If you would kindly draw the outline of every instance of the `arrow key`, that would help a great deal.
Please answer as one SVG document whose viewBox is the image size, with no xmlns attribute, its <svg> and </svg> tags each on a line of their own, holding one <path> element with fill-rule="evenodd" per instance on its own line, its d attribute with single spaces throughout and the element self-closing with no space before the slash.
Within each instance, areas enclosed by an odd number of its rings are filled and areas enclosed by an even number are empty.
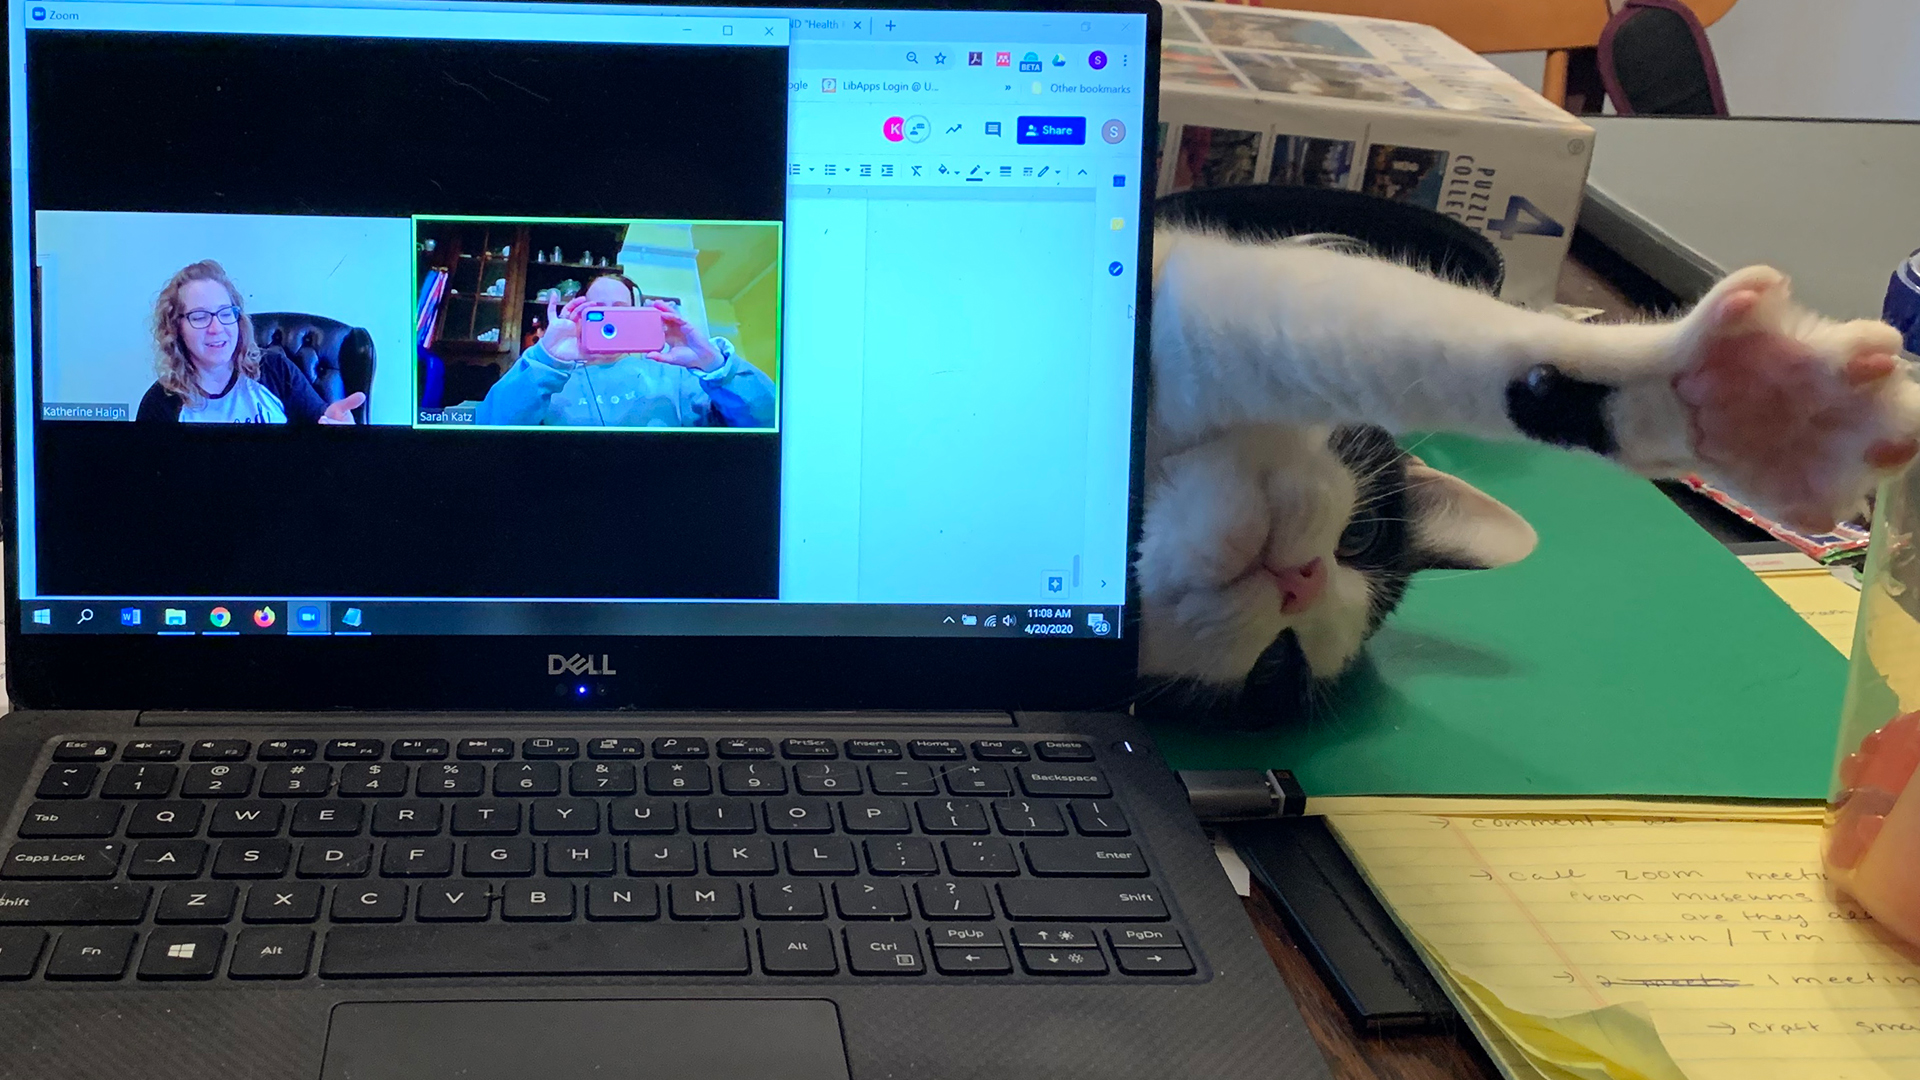
<svg viewBox="0 0 1920 1080">
<path fill-rule="evenodd" d="M 1023 966 L 1030 974 L 1046 976 L 1089 976 L 1106 974 L 1108 970 L 1104 956 L 1095 942 L 1084 948 L 1021 947 L 1020 953 Z"/>
<path fill-rule="evenodd" d="M 1186 949 L 1179 947 L 1119 947 L 1114 949 L 1117 965 L 1121 972 L 1132 975 L 1186 975 L 1194 973 L 1195 965 Z"/>
<path fill-rule="evenodd" d="M 1000 947 L 976 947 L 941 945 L 934 948 L 934 958 L 938 972 L 950 975 L 985 975 L 1010 973 L 1012 969 L 1006 948 Z"/>
</svg>

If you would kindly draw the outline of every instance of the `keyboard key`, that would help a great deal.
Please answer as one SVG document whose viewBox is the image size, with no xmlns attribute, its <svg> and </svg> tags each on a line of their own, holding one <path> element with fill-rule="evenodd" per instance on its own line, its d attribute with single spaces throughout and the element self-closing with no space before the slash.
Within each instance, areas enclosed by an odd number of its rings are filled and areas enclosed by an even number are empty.
<svg viewBox="0 0 1920 1080">
<path fill-rule="evenodd" d="M 442 884 L 422 885 L 419 890 L 417 905 L 417 918 L 424 922 L 447 921 L 482 921 L 488 918 L 491 908 L 491 899 L 487 883 L 482 881 L 459 881 Z"/>
<path fill-rule="evenodd" d="M 942 920 L 981 920 L 994 918 L 994 907 L 983 883 L 948 879 L 920 880 L 915 886 L 922 913 L 927 919 Z"/>
<path fill-rule="evenodd" d="M 587 889 L 586 916 L 594 920 L 649 920 L 660 916 L 657 888 L 652 882 L 608 881 L 590 882 Z"/>
<path fill-rule="evenodd" d="M 256 756 L 260 762 L 311 761 L 318 755 L 318 744 L 313 740 L 299 739 L 301 740 L 274 740 L 261 743 Z"/>
<path fill-rule="evenodd" d="M 1007 940 L 1000 929 L 990 926 L 943 926 L 931 928 L 927 931 L 928 940 L 934 947 L 951 946 L 982 948 L 1004 948 Z"/>
<path fill-rule="evenodd" d="M 1065 920 L 1113 922 L 1166 920 L 1169 916 L 1160 889 L 1150 884 L 1063 880 L 1023 880 L 999 883 L 998 887 L 1007 915 L 1014 920 L 1060 921 Z"/>
<path fill-rule="evenodd" d="M 599 831 L 599 804 L 593 800 L 577 798 L 538 799 L 531 806 L 530 825 L 532 833 L 546 835 L 590 835 Z"/>
<path fill-rule="evenodd" d="M 49 801 L 32 803 L 20 824 L 18 832 L 21 838 L 109 838 L 116 831 L 123 808 L 121 804 L 98 802 L 66 802 Z"/>
<path fill-rule="evenodd" d="M 188 879 L 198 877 L 206 859 L 207 849 L 205 842 L 196 840 L 147 840 L 135 845 L 126 870 L 126 876 L 131 879 Z"/>
<path fill-rule="evenodd" d="M 217 804 L 208 825 L 208 837 L 277 836 L 285 811 L 282 804 L 254 801 Z"/>
<path fill-rule="evenodd" d="M 689 799 L 685 806 L 688 831 L 696 833 L 753 833 L 757 828 L 755 808 L 752 802 L 742 799 L 712 797 Z"/>
<path fill-rule="evenodd" d="M 1146 876 L 1148 872 L 1143 855 L 1137 845 L 1128 840 L 1112 841 L 1074 839 L 1050 840 L 1034 839 L 1024 842 L 1028 864 L 1034 874 L 1040 876 L 1105 877 L 1133 877 Z"/>
<path fill-rule="evenodd" d="M 514 753 L 514 741 L 506 738 L 470 738 L 459 740 L 456 749 L 456 755 L 463 760 L 511 759 Z"/>
<path fill-rule="evenodd" d="M 405 883 L 378 881 L 337 886 L 335 890 L 330 919 L 336 922 L 396 922 L 404 918 L 408 908 L 408 890 Z"/>
<path fill-rule="evenodd" d="M 833 975 L 839 971 L 831 934 L 826 926 L 811 924 L 794 924 L 760 927 L 759 936 L 763 971 L 771 975 Z"/>
<path fill-rule="evenodd" d="M 52 765 L 44 775 L 36 791 L 38 799 L 74 799 L 87 797 L 100 773 L 99 766 L 91 764 Z"/>
<path fill-rule="evenodd" d="M 1086 762 L 1094 760 L 1094 751 L 1090 745 L 1084 742 L 1075 740 L 1043 740 L 1035 744 L 1035 751 L 1041 760 L 1052 762 Z"/>
<path fill-rule="evenodd" d="M 134 804 L 126 828 L 128 838 L 166 838 L 189 837 L 196 833 L 204 813 L 204 805 L 196 802 L 170 801 Z"/>
<path fill-rule="evenodd" d="M 842 800 L 839 805 L 843 827 L 849 833 L 902 833 L 911 831 L 911 823 L 905 804 L 891 799 L 863 798 Z"/>
<path fill-rule="evenodd" d="M 953 795 L 984 796 L 1010 795 L 1012 791 L 1011 783 L 1003 766 L 992 764 L 971 764 L 947 769 L 944 774 L 948 791 Z"/>
<path fill-rule="evenodd" d="M 977 740 L 972 743 L 972 749 L 975 760 L 984 761 L 1025 761 L 1030 759 L 1031 752 L 1025 743 L 1012 740 Z"/>
<path fill-rule="evenodd" d="M 396 802 L 381 802 L 374 805 L 370 832 L 378 836 L 431 836 L 441 832 L 445 805 L 436 801 L 410 799 Z"/>
<path fill-rule="evenodd" d="M 166 764 L 132 764 L 122 763 L 109 769 L 101 789 L 101 797 L 130 799 L 163 798 L 170 793 L 178 771 L 177 766 Z"/>
<path fill-rule="evenodd" d="M 308 930 L 293 928 L 249 928 L 241 931 L 237 937 L 228 971 L 229 977 L 236 979 L 297 979 L 306 974 L 312 949 L 313 933 Z"/>
<path fill-rule="evenodd" d="M 64 740 L 55 745 L 51 760 L 58 762 L 82 762 L 111 760 L 117 747 L 115 743 L 110 741 L 82 740 Z"/>
<path fill-rule="evenodd" d="M 532 842 L 521 837 L 483 841 L 467 841 L 464 852 L 464 873 L 470 877 L 523 877 L 533 874 L 534 854 Z"/>
<path fill-rule="evenodd" d="M 343 796 L 399 796 L 407 793 L 409 785 L 409 773 L 407 765 L 390 763 L 353 763 L 342 766 L 337 794 Z"/>
<path fill-rule="evenodd" d="M 1070 813 L 1079 832 L 1088 836 L 1122 836 L 1131 834 L 1127 820 L 1116 804 L 1110 801 L 1076 800 L 1068 804 Z"/>
<path fill-rule="evenodd" d="M 604 876 L 614 874 L 618 868 L 615 842 L 604 838 L 577 838 L 573 839 L 556 839 L 546 843 L 546 872 L 552 876 Z"/>
<path fill-rule="evenodd" d="M 493 800 L 476 800 L 455 803 L 452 822 L 452 832 L 457 835 L 515 835 L 520 831 L 521 815 L 520 805 L 516 802 Z"/>
<path fill-rule="evenodd" d="M 741 899 L 738 884 L 708 879 L 694 879 L 673 882 L 668 886 L 670 912 L 675 920 L 728 920 L 740 918 L 742 914 Z"/>
<path fill-rule="evenodd" d="M 385 744 L 381 739 L 335 739 L 328 742 L 324 755 L 328 761 L 376 761 L 381 759 L 385 752 Z"/>
<path fill-rule="evenodd" d="M 911 757 L 917 760 L 964 760 L 966 756 L 964 748 L 958 740 L 940 739 L 916 739 L 908 742 L 908 751 Z"/>
<path fill-rule="evenodd" d="M 1100 771 L 1090 766 L 1050 764 L 1019 766 L 1017 771 L 1022 789 L 1028 796 L 1061 796 L 1089 799 L 1103 799 L 1112 795 L 1108 783 Z"/>
<path fill-rule="evenodd" d="M 110 924 L 139 922 L 145 911 L 152 887 L 142 884 L 116 883 L 9 883 L 0 886 L 0 924 Z"/>
<path fill-rule="evenodd" d="M 549 880 L 527 881 L 509 881 L 502 890 L 502 918 L 510 921 L 567 920 L 574 916 L 573 886 L 570 882 Z"/>
<path fill-rule="evenodd" d="M 773 758 L 774 748 L 770 740 L 763 738 L 736 738 L 719 739 L 716 745 L 718 756 L 724 759 L 740 759 Z"/>
<path fill-rule="evenodd" d="M 618 834 L 672 833 L 676 828 L 677 816 L 675 805 L 669 801 L 646 798 L 625 798 L 613 800 L 608 807 L 609 830 Z"/>
<path fill-rule="evenodd" d="M 360 833 L 364 816 L 364 804 L 355 801 L 328 800 L 300 803 L 295 806 L 289 833 L 294 836 L 354 836 Z"/>
<path fill-rule="evenodd" d="M 655 758 L 706 758 L 708 754 L 708 744 L 704 738 L 686 738 L 664 737 L 653 740 L 652 751 Z"/>
<path fill-rule="evenodd" d="M 1195 973 L 1195 965 L 1188 951 L 1182 947 L 1117 947 L 1113 950 L 1117 966 L 1121 972 L 1131 975 L 1185 975 Z"/>
<path fill-rule="evenodd" d="M 0 865 L 0 878 L 21 879 L 100 879 L 113 877 L 125 848 L 114 841 L 24 840 L 15 843 L 9 851 L 5 863 Z"/>
<path fill-rule="evenodd" d="M 897 882 L 842 881 L 834 883 L 836 906 L 843 919 L 905 919 L 910 914 L 904 888 Z"/>
<path fill-rule="evenodd" d="M 1064 835 L 1067 831 L 1067 827 L 1056 803 L 1015 798 L 996 800 L 991 805 L 1001 833 L 1021 835 Z"/>
<path fill-rule="evenodd" d="M 873 791 L 877 794 L 932 795 L 939 793 L 932 767 L 914 762 L 889 765 L 873 765 L 868 767 Z"/>
<path fill-rule="evenodd" d="M 933 874 L 940 870 L 931 842 L 920 838 L 899 838 L 895 839 L 868 839 L 864 843 L 868 866 L 873 873 L 889 875 L 912 874 Z"/>
<path fill-rule="evenodd" d="M 779 870 L 772 842 L 764 838 L 751 837 L 740 839 L 711 839 L 706 842 L 708 868 L 710 873 L 718 875 L 751 875 L 774 874 Z"/>
<path fill-rule="evenodd" d="M 1019 873 L 1019 864 L 1012 847 L 1006 840 L 991 839 L 951 839 L 943 841 L 949 867 L 955 875 L 985 875 L 1008 876 Z"/>
<path fill-rule="evenodd" d="M 292 857 L 291 844 L 282 840 L 224 840 L 219 846 L 211 874 L 218 878 L 269 878 L 285 876 L 289 869 Z"/>
<path fill-rule="evenodd" d="M 380 872 L 383 877 L 446 877 L 453 873 L 454 850 L 452 841 L 440 839 L 419 839 L 415 840 L 388 841 L 383 847 Z"/>
<path fill-rule="evenodd" d="M 765 800 L 762 807 L 768 832 L 785 833 L 827 833 L 833 830 L 832 804 L 821 800 L 788 798 Z"/>
<path fill-rule="evenodd" d="M 794 874 L 853 874 L 859 870 L 851 840 L 836 837 L 819 839 L 793 839 L 785 842 L 788 869 Z"/>
<path fill-rule="evenodd" d="M 256 884 L 249 887 L 242 913 L 243 920 L 248 923 L 312 923 L 319 918 L 324 892 L 324 886 L 313 882 L 275 882 Z"/>
<path fill-rule="evenodd" d="M 933 950 L 935 966 L 941 973 L 952 975 L 986 975 L 1011 973 L 1012 968 L 1007 949 L 1003 947 L 983 947 L 936 945 Z"/>
<path fill-rule="evenodd" d="M 416 769 L 415 789 L 416 795 L 434 797 L 456 797 L 477 796 L 485 793 L 485 766 L 468 762 L 442 762 L 422 765 Z"/>
<path fill-rule="evenodd" d="M 246 760 L 251 750 L 250 741 L 238 739 L 212 739 L 195 742 L 190 752 L 190 760 L 198 762 L 234 762 Z"/>
<path fill-rule="evenodd" d="M 920 975 L 926 970 L 916 931 L 911 927 L 880 924 L 857 924 L 848 926 L 844 929 L 849 971 L 859 975 Z"/>
<path fill-rule="evenodd" d="M 785 795 L 789 789 L 784 767 L 777 763 L 756 761 L 742 762 L 728 762 L 722 765 L 720 770 L 722 791 L 730 795 Z"/>
<path fill-rule="evenodd" d="M 985 810 L 978 801 L 970 799 L 922 799 L 917 801 L 916 806 L 923 831 L 932 834 L 976 834 L 990 831 Z"/>
<path fill-rule="evenodd" d="M 578 740 L 573 738 L 535 737 L 524 740 L 522 746 L 522 756 L 527 759 L 569 759 L 578 758 L 580 751 Z"/>
<path fill-rule="evenodd" d="M 587 752 L 589 757 L 595 759 L 625 759 L 644 757 L 644 740 L 629 738 L 601 738 L 588 741 Z"/>
<path fill-rule="evenodd" d="M 863 790 L 860 767 L 849 763 L 835 762 L 807 761 L 794 765 L 794 781 L 796 789 L 802 794 L 817 795 L 859 795 Z"/>
<path fill-rule="evenodd" d="M 636 773 L 632 764 L 624 762 L 575 762 L 569 769 L 569 790 L 576 795 L 603 795 L 620 796 L 633 795 L 637 789 Z"/>
<path fill-rule="evenodd" d="M 37 928 L 0 928 L 0 980 L 18 980 L 30 977 L 45 947 L 47 931 Z"/>
<path fill-rule="evenodd" d="M 697 872 L 694 846 L 690 839 L 682 837 L 636 839 L 629 841 L 628 870 L 633 875 L 689 875 Z"/>
<path fill-rule="evenodd" d="M 847 739 L 843 745 L 847 758 L 859 760 L 892 760 L 901 758 L 902 752 L 899 742 L 889 739 Z"/>
<path fill-rule="evenodd" d="M 310 841 L 302 844 L 297 873 L 300 877 L 315 878 L 354 878 L 367 876 L 372 870 L 372 844 L 360 841 L 332 842 Z"/>
<path fill-rule="evenodd" d="M 757 881 L 752 884 L 755 915 L 762 919 L 824 919 L 827 913 L 822 889 L 819 883 L 810 881 Z"/>
<path fill-rule="evenodd" d="M 183 798 L 243 798 L 251 793 L 255 770 L 253 764 L 197 764 L 188 768 L 178 794 Z M 147 768 L 173 768 L 170 766 L 147 766 Z"/>
<path fill-rule="evenodd" d="M 787 738 L 782 741 L 781 746 L 782 755 L 789 759 L 825 759 L 838 758 L 839 749 L 835 740 L 818 738 Z"/>
<path fill-rule="evenodd" d="M 656 760 L 648 763 L 645 768 L 646 789 L 649 795 L 710 795 L 712 788 L 711 771 L 708 765 L 702 762 Z"/>
<path fill-rule="evenodd" d="M 425 925 L 337 928 L 329 932 L 319 970 L 324 978 L 413 976 L 731 974 L 751 972 L 746 933 L 738 926 L 691 923 L 614 926 L 578 923 L 561 926 Z"/>
<path fill-rule="evenodd" d="M 122 753 L 121 760 L 131 762 L 140 761 L 155 762 L 176 761 L 184 751 L 184 743 L 174 740 L 140 740 L 128 744 Z"/>
<path fill-rule="evenodd" d="M 1019 951 L 1022 965 L 1029 974 L 1052 976 L 1095 976 L 1107 974 L 1107 963 L 1096 943 L 1084 948 L 1022 947 Z"/>
<path fill-rule="evenodd" d="M 137 938 L 137 932 L 131 929 L 86 928 L 63 931 L 56 942 L 46 968 L 45 977 L 49 979 L 96 980 L 119 979 L 125 971 Z"/>
<path fill-rule="evenodd" d="M 391 748 L 391 757 L 397 761 L 435 761 L 447 758 L 450 752 L 449 742 L 444 739 L 433 738 L 431 739 L 405 739 L 396 741 Z"/>
<path fill-rule="evenodd" d="M 1098 942 L 1098 936 L 1092 928 L 1084 925 L 1056 924 L 1017 925 L 1013 931 L 1014 945 L 1022 947 L 1085 947 Z"/>
<path fill-rule="evenodd" d="M 266 766 L 260 780 L 259 795 L 270 797 L 320 797 L 328 794 L 332 784 L 333 770 L 331 765 L 310 763 L 280 763 Z"/>
<path fill-rule="evenodd" d="M 1169 927 L 1109 927 L 1106 932 L 1108 944 L 1117 950 L 1126 947 L 1166 946 L 1184 947 L 1184 942 L 1179 932 Z"/>
<path fill-rule="evenodd" d="M 169 885 L 163 893 L 155 913 L 155 920 L 160 923 L 225 923 L 233 916 L 238 892 L 237 885 L 221 882 L 193 882 Z"/>
</svg>

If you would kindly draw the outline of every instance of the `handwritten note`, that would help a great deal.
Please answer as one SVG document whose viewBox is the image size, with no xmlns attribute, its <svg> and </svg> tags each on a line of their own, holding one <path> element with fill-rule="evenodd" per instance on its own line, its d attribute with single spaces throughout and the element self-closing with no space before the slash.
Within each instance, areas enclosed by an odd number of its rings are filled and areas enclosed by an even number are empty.
<svg viewBox="0 0 1920 1080">
<path fill-rule="evenodd" d="M 1828 898 L 1819 858 L 1820 828 L 1807 824 L 1534 814 L 1353 814 L 1330 814 L 1329 820 L 1397 916 L 1458 989 L 1547 1075 L 1704 1080 L 1910 1080 L 1920 1076 L 1920 962 L 1879 934 L 1866 913 Z"/>
</svg>

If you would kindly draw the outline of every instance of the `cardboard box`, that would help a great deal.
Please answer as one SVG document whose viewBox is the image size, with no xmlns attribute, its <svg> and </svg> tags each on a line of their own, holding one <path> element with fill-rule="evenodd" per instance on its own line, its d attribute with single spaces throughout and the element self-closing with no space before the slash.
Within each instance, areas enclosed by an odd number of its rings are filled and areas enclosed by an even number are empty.
<svg viewBox="0 0 1920 1080">
<path fill-rule="evenodd" d="M 1162 54 L 1159 195 L 1202 187 L 1270 183 L 1343 188 L 1437 209 L 1488 236 L 1506 259 L 1503 299 L 1537 308 L 1551 303 L 1581 201 L 1594 140 L 1594 130 L 1472 51 L 1432 27 L 1393 20 L 1168 0 Z"/>
</svg>

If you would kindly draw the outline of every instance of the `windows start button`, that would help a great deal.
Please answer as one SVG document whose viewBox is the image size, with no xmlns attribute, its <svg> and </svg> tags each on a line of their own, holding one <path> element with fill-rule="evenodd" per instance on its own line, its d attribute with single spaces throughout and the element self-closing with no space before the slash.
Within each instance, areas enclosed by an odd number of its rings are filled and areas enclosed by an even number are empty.
<svg viewBox="0 0 1920 1080">
<path fill-rule="evenodd" d="M 1084 117 L 1063 117 L 1023 116 L 1018 118 L 1016 130 L 1017 142 L 1021 144 L 1066 145 L 1084 145 L 1086 141 L 1086 121 Z"/>
</svg>

